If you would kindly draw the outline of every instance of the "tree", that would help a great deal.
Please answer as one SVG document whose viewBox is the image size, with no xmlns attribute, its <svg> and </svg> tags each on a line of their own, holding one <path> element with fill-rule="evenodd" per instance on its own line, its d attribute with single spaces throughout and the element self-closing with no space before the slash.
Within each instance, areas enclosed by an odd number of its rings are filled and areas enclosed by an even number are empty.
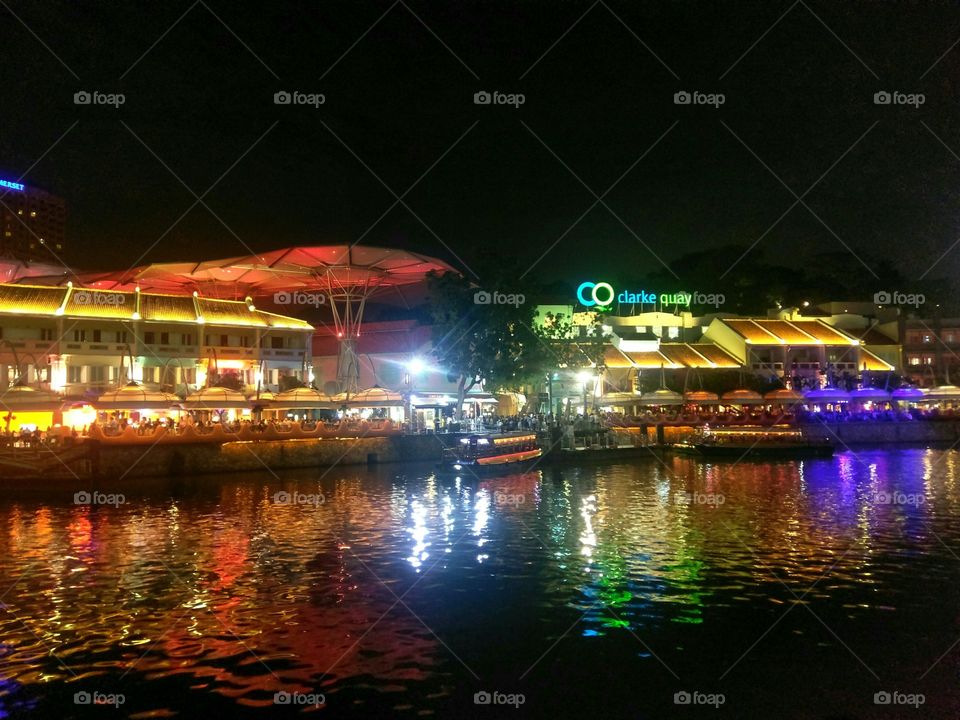
<svg viewBox="0 0 960 720">
<path fill-rule="evenodd" d="M 456 379 L 458 389 L 457 416 L 462 417 L 462 406 L 466 393 L 479 384 L 498 389 L 520 389 L 529 375 L 537 341 L 533 327 L 534 305 L 526 302 L 528 295 L 519 292 L 519 275 L 514 268 L 504 266 L 487 275 L 492 279 L 483 287 L 456 273 L 429 273 L 427 279 L 433 326 L 433 356 L 438 364 L 447 369 L 448 376 Z"/>
</svg>

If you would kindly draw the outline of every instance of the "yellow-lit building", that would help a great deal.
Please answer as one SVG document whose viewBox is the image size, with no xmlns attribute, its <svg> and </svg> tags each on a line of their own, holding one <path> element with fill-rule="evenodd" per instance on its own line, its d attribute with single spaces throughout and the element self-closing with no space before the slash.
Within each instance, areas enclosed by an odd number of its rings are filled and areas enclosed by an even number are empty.
<svg viewBox="0 0 960 720">
<path fill-rule="evenodd" d="M 312 380 L 311 339 L 314 328 L 305 321 L 259 310 L 251 302 L 210 299 L 197 296 L 97 290 L 75 287 L 52 287 L 0 284 L 0 386 L 13 383 L 19 371 L 21 381 L 71 398 L 100 392 L 134 380 L 147 388 L 177 393 L 181 396 L 218 381 L 248 393 L 260 388 L 276 391 L 295 381 L 308 383 Z"/>
</svg>

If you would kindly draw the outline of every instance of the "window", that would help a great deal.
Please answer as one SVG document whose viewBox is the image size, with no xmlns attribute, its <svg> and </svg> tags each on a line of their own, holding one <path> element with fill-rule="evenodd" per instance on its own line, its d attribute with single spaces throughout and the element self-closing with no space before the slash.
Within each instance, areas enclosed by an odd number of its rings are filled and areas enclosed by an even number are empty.
<svg viewBox="0 0 960 720">
<path fill-rule="evenodd" d="M 192 334 L 188 333 L 182 333 L 181 336 L 181 345 L 188 346 L 193 345 L 193 338 Z"/>
<path fill-rule="evenodd" d="M 143 382 L 148 383 L 152 383 L 156 382 L 156 372 L 157 368 L 153 367 L 143 367 Z"/>
<path fill-rule="evenodd" d="M 271 348 L 276 349 L 282 349 L 284 346 L 283 338 L 274 336 L 275 337 L 271 337 Z"/>
<path fill-rule="evenodd" d="M 75 342 L 84 342 L 86 339 L 86 333 L 84 329 L 74 329 L 73 334 L 73 338 Z"/>
<path fill-rule="evenodd" d="M 921 364 L 920 357 L 917 355 L 908 355 L 908 364 L 911 366 L 918 366 Z"/>
<path fill-rule="evenodd" d="M 933 365 L 935 362 L 935 356 L 930 354 L 924 354 L 922 358 L 922 363 L 925 365 Z"/>
<path fill-rule="evenodd" d="M 106 379 L 106 372 L 107 368 L 104 366 L 90 366 L 90 383 L 103 383 Z"/>
<path fill-rule="evenodd" d="M 46 341 L 52 341 L 54 332 L 52 328 L 41 328 L 40 333 L 40 339 Z"/>
<path fill-rule="evenodd" d="M 247 336 L 242 336 L 240 337 L 241 343 L 241 347 L 245 348 L 250 347 L 250 338 Z"/>
<path fill-rule="evenodd" d="M 124 343 L 128 342 L 128 336 L 126 331 L 116 331 L 116 342 L 120 343 Z"/>
<path fill-rule="evenodd" d="M 187 384 L 194 384 L 196 376 L 195 368 L 183 368 L 182 373 L 182 381 Z"/>
<path fill-rule="evenodd" d="M 229 345 L 229 336 L 225 334 L 221 334 L 220 337 L 220 345 L 224 347 L 228 347 Z"/>
<path fill-rule="evenodd" d="M 92 332 L 92 341 L 96 343 L 100 343 L 101 341 L 102 334 L 100 329 L 94 329 Z"/>
<path fill-rule="evenodd" d="M 69 365 L 67 368 L 67 379 L 68 383 L 77 384 L 82 382 L 82 372 L 83 366 L 77 366 Z"/>
<path fill-rule="evenodd" d="M 167 332 L 161 332 L 160 335 L 160 344 L 163 345 L 168 345 L 169 343 L 169 333 Z"/>
<path fill-rule="evenodd" d="M 675 327 L 668 327 L 668 338 L 674 339 L 678 338 L 679 334 L 679 328 Z"/>
<path fill-rule="evenodd" d="M 144 343 L 149 344 L 155 344 L 155 333 L 151 331 L 144 333 Z"/>
<path fill-rule="evenodd" d="M 923 333 L 922 336 L 922 342 L 926 344 L 926 343 L 930 343 L 933 341 L 932 334 L 930 333 Z"/>
</svg>

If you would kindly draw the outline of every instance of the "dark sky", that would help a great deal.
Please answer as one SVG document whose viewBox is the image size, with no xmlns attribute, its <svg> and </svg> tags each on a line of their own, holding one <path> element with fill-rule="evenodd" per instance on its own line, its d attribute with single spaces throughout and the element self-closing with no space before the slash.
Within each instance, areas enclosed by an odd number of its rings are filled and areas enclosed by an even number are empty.
<svg viewBox="0 0 960 720">
<path fill-rule="evenodd" d="M 960 247 L 936 262 L 958 238 L 960 128 L 957 86 L 960 52 L 960 8 L 955 2 L 626 2 L 415 2 L 232 3 L 219 1 L 38 3 L 9 1 L 9 11 L 0 6 L 0 89 L 0 171 L 17 178 L 43 156 L 25 178 L 66 198 L 70 207 L 68 262 L 81 267 L 123 269 L 135 263 L 222 257 L 297 244 L 362 243 L 410 248 L 472 266 L 483 247 L 509 254 L 542 278 L 575 280 L 634 269 L 640 277 L 684 253 L 738 242 L 780 262 L 812 263 L 818 253 L 849 249 L 850 273 L 864 273 L 883 259 L 897 263 L 908 278 L 957 274 Z M 682 90 L 725 94 L 722 108 L 675 105 L 673 93 Z M 74 105 L 78 90 L 124 93 L 122 108 Z M 473 104 L 475 91 L 523 92 L 522 108 Z M 275 91 L 325 94 L 321 108 L 274 105 Z M 925 94 L 921 108 L 873 104 L 875 91 Z M 636 163 L 592 211 L 590 205 Z M 419 178 L 401 205 L 389 208 Z"/>
</svg>

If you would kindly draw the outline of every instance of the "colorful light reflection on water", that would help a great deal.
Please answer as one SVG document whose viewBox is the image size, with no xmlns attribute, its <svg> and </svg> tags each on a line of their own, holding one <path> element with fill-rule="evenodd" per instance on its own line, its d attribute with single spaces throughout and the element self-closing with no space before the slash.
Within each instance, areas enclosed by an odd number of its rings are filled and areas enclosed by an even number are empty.
<svg viewBox="0 0 960 720">
<path fill-rule="evenodd" d="M 960 622 L 960 494 L 957 452 L 918 450 L 844 452 L 829 460 L 773 463 L 702 463 L 687 459 L 545 471 L 497 478 L 442 480 L 412 468 L 342 469 L 283 473 L 281 484 L 269 476 L 199 479 L 172 494 L 163 482 L 142 489 L 126 486 L 127 505 L 92 509 L 71 504 L 74 488 L 20 493 L 0 504 L 0 717 L 99 717 L 109 710 L 72 703 L 77 691 L 124 694 L 120 716 L 155 717 L 221 712 L 232 717 L 298 715 L 303 708 L 274 705 L 276 692 L 323 693 L 326 704 L 305 710 L 346 717 L 415 716 L 493 717 L 497 710 L 472 704 L 478 689 L 526 694 L 520 717 L 579 717 L 586 706 L 612 717 L 673 717 L 673 693 L 681 689 L 723 692 L 728 700 L 716 717 L 824 717 L 843 708 L 850 717 L 891 717 L 871 700 L 883 688 L 926 693 L 923 717 L 957 717 Z M 276 504 L 272 497 L 278 489 L 325 497 L 321 505 Z"/>
</svg>

